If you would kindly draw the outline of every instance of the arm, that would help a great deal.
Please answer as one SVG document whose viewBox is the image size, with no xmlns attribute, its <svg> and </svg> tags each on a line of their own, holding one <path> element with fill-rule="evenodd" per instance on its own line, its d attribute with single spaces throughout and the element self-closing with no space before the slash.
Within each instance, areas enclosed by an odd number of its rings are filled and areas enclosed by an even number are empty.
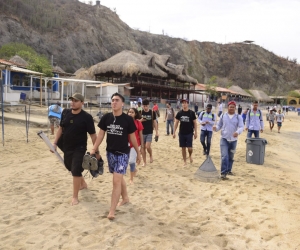
<svg viewBox="0 0 300 250">
<path fill-rule="evenodd" d="M 153 120 L 153 125 L 155 129 L 156 132 L 156 136 L 160 136 L 158 134 L 158 126 L 156 120 Z"/>
<path fill-rule="evenodd" d="M 175 122 L 173 134 L 173 138 L 177 137 L 176 136 L 176 133 L 175 133 L 177 129 L 179 121 L 180 120 L 175 119 Z"/>
<path fill-rule="evenodd" d="M 105 131 L 101 129 L 100 129 L 97 137 L 93 146 L 93 148 L 90 152 L 91 156 L 93 153 L 94 155 L 97 150 L 99 146 L 102 142 L 105 134 Z"/>
<path fill-rule="evenodd" d="M 144 146 L 143 133 L 141 129 L 139 132 L 139 135 L 141 143 L 141 148 L 144 148 Z"/>
<path fill-rule="evenodd" d="M 97 137 L 96 133 L 94 134 L 90 134 L 90 135 L 93 145 L 95 144 Z M 97 147 L 95 153 L 95 154 L 99 154 L 99 147 Z"/>
<path fill-rule="evenodd" d="M 238 122 L 239 120 L 238 125 L 237 131 L 233 134 L 233 137 L 238 137 L 238 135 L 239 135 L 243 132 L 244 128 L 243 120 L 242 120 L 241 116 L 238 116 Z"/>
<path fill-rule="evenodd" d="M 134 132 L 130 134 L 129 133 L 129 138 L 133 146 L 136 151 L 137 155 L 137 164 L 139 164 L 141 160 L 141 156 L 138 146 L 137 141 L 135 136 L 135 132 Z"/>
<path fill-rule="evenodd" d="M 165 123 L 167 116 L 167 109 L 166 109 L 164 121 Z"/>
<path fill-rule="evenodd" d="M 249 122 L 249 115 L 250 109 L 246 114 L 245 127 L 246 132 L 248 130 Z"/>
<path fill-rule="evenodd" d="M 62 134 L 62 128 L 63 127 L 59 126 L 58 130 L 57 130 L 53 144 L 54 149 L 57 150 L 57 143 Z"/>
<path fill-rule="evenodd" d="M 197 137 L 197 124 L 196 119 L 193 120 L 194 128 L 194 139 L 198 138 Z"/>
</svg>

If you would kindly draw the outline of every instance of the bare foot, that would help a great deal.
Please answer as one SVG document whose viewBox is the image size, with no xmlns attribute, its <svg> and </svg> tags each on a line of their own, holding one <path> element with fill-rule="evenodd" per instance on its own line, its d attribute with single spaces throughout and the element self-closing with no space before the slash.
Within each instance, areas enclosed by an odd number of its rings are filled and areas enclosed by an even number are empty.
<svg viewBox="0 0 300 250">
<path fill-rule="evenodd" d="M 145 167 L 146 165 L 146 163 L 145 162 L 140 166 Z"/>
<path fill-rule="evenodd" d="M 87 184 L 85 183 L 84 185 L 80 187 L 80 190 L 87 189 Z"/>
<path fill-rule="evenodd" d="M 134 184 L 132 179 L 131 181 L 130 179 L 129 185 Z"/>
<path fill-rule="evenodd" d="M 71 205 L 74 206 L 72 205 L 77 205 L 79 202 L 80 201 L 76 198 L 72 198 L 72 199 Z"/>
<path fill-rule="evenodd" d="M 186 161 L 184 161 L 183 167 L 186 167 L 187 165 Z"/>
<path fill-rule="evenodd" d="M 127 203 L 129 203 L 129 199 L 125 199 L 123 200 L 117 204 L 119 205 L 117 206 L 121 206 Z"/>
<path fill-rule="evenodd" d="M 115 215 L 113 213 L 109 213 L 107 217 L 109 220 L 114 220 L 115 219 Z"/>
<path fill-rule="evenodd" d="M 154 157 L 150 156 L 150 163 L 153 163 L 153 158 Z"/>
<path fill-rule="evenodd" d="M 138 170 L 136 169 L 134 172 L 134 177 L 138 176 L 137 175 Z"/>
<path fill-rule="evenodd" d="M 190 159 L 190 163 L 193 163 L 193 160 L 191 156 L 189 157 Z"/>
</svg>

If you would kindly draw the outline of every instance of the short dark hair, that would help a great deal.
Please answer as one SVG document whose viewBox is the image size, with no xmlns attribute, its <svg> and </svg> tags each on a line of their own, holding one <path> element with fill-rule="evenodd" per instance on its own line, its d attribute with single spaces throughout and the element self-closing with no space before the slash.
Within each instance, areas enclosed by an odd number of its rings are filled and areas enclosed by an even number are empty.
<svg viewBox="0 0 300 250">
<path fill-rule="evenodd" d="M 254 104 L 258 104 L 258 101 L 256 100 L 253 101 Z"/>
<path fill-rule="evenodd" d="M 144 99 L 142 103 L 144 105 L 149 105 L 149 100 L 148 99 Z"/>
<path fill-rule="evenodd" d="M 122 102 L 125 102 L 125 98 L 120 94 L 118 92 L 114 93 L 111 97 L 111 99 L 115 96 L 117 96 L 121 98 Z"/>
<path fill-rule="evenodd" d="M 141 102 L 138 102 L 138 104 L 141 104 Z"/>
</svg>

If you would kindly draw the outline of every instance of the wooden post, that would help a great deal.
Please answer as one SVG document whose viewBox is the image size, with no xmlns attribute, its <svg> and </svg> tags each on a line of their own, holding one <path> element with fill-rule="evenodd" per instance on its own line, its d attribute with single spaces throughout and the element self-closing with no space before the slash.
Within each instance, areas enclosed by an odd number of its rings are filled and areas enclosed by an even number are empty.
<svg viewBox="0 0 300 250">
<path fill-rule="evenodd" d="M 42 77 L 40 74 L 40 107 L 42 107 Z"/>
</svg>

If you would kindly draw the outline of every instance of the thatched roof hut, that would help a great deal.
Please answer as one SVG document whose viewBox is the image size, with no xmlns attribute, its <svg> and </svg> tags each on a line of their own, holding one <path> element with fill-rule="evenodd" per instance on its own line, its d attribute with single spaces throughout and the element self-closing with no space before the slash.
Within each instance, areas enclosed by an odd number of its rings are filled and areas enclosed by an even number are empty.
<svg viewBox="0 0 300 250">
<path fill-rule="evenodd" d="M 17 55 L 13 56 L 12 59 L 11 57 L 9 61 L 14 63 L 18 66 L 28 67 L 28 65 L 29 65 L 27 61 L 26 61 L 21 57 Z"/>
<path fill-rule="evenodd" d="M 261 90 L 249 90 L 250 92 L 254 97 L 257 101 L 268 102 L 273 102 L 273 98 L 272 100 L 266 93 Z"/>
<path fill-rule="evenodd" d="M 241 88 L 238 86 L 234 85 L 230 87 L 229 86 L 229 90 L 231 90 L 241 95 L 241 96 L 252 97 L 254 97 Z"/>
<path fill-rule="evenodd" d="M 103 74 L 103 75 L 112 73 L 126 76 L 138 75 L 142 74 L 156 77 L 167 78 L 168 74 L 164 72 L 156 65 L 154 56 L 143 55 L 127 50 L 123 50 L 123 51 L 113 56 L 105 61 L 99 63 L 91 67 L 91 69 L 94 75 Z"/>
<path fill-rule="evenodd" d="M 190 76 L 186 74 L 186 71 L 184 65 L 176 65 L 169 62 L 170 56 L 168 55 L 161 55 L 145 50 L 143 50 L 142 54 L 147 55 L 153 56 L 155 58 L 155 62 L 158 67 L 164 71 L 168 73 L 168 78 L 181 81 L 182 82 L 189 82 L 194 84 L 198 83 L 197 79 L 193 78 Z"/>
</svg>

